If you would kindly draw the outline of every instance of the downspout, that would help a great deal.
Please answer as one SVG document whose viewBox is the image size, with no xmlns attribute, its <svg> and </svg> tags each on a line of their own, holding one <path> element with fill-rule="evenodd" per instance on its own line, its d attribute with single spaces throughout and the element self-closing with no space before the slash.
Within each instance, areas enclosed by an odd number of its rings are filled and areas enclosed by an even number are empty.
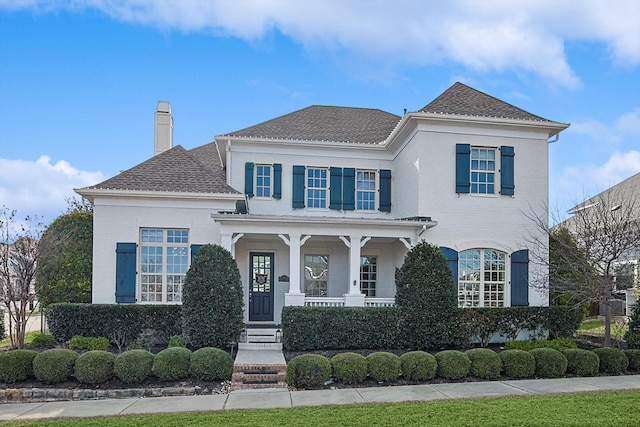
<svg viewBox="0 0 640 427">
<path fill-rule="evenodd" d="M 231 142 L 230 138 L 227 139 L 226 154 L 226 176 L 227 184 L 231 186 L 231 170 L 232 166 L 231 155 Z"/>
<path fill-rule="evenodd" d="M 551 140 L 547 140 L 547 144 L 548 142 L 549 144 L 557 142 L 559 139 L 559 133 L 561 132 L 557 132 L 555 135 L 555 139 Z"/>
</svg>

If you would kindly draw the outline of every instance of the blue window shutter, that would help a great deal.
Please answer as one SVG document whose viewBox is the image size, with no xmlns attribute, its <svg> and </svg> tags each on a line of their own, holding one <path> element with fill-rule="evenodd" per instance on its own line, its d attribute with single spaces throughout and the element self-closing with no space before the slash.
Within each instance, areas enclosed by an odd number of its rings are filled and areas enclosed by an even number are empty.
<svg viewBox="0 0 640 427">
<path fill-rule="evenodd" d="M 440 247 L 439 249 L 446 259 L 447 259 L 448 265 L 452 273 L 453 281 L 457 290 L 458 282 L 458 252 L 452 248 L 444 247 Z"/>
<path fill-rule="evenodd" d="M 344 168 L 343 172 L 342 203 L 344 210 L 355 210 L 355 168 Z"/>
<path fill-rule="evenodd" d="M 193 262 L 199 251 L 202 246 L 203 245 L 197 244 L 192 244 L 191 247 L 191 262 Z"/>
<path fill-rule="evenodd" d="M 116 252 L 116 303 L 136 303 L 136 250 L 137 246 L 136 243 L 117 243 Z"/>
<path fill-rule="evenodd" d="M 470 193 L 470 144 L 456 144 L 456 193 Z"/>
<path fill-rule="evenodd" d="M 293 165 L 293 189 L 292 206 L 294 209 L 301 208 L 305 207 L 304 203 L 305 197 L 305 166 L 299 166 Z"/>
<path fill-rule="evenodd" d="M 342 209 L 342 168 L 336 167 L 330 167 L 330 200 L 329 209 Z"/>
<path fill-rule="evenodd" d="M 528 275 L 529 253 L 528 249 L 524 249 L 511 253 L 511 306 L 529 306 L 528 295 Z"/>
<path fill-rule="evenodd" d="M 245 194 L 250 198 L 254 196 L 253 190 L 254 172 L 254 163 L 250 162 L 245 162 Z"/>
<path fill-rule="evenodd" d="M 273 198 L 277 199 L 281 199 L 282 193 L 282 165 L 278 163 L 273 165 L 274 176 L 273 185 Z"/>
<path fill-rule="evenodd" d="M 510 146 L 502 146 L 500 150 L 501 154 L 501 195 L 514 195 L 515 184 L 514 179 L 514 147 Z"/>
<path fill-rule="evenodd" d="M 380 170 L 379 173 L 380 176 L 379 181 L 380 188 L 379 193 L 380 197 L 379 204 L 379 211 L 384 212 L 391 212 L 391 170 Z"/>
</svg>

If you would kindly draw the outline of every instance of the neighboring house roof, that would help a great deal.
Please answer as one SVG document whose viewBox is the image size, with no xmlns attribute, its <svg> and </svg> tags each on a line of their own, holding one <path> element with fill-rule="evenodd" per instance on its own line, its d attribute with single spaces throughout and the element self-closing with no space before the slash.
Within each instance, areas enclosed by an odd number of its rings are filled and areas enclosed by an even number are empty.
<svg viewBox="0 0 640 427">
<path fill-rule="evenodd" d="M 178 145 L 132 168 L 122 172 L 114 177 L 93 186 L 84 189 L 99 189 L 120 190 L 178 192 L 203 193 L 212 193 L 216 194 L 225 193 L 240 194 L 226 183 L 226 177 L 220 163 L 216 148 L 214 143 L 210 143 L 189 151 Z"/>
<path fill-rule="evenodd" d="M 575 213 L 592 205 L 600 200 L 606 200 L 611 202 L 624 201 L 631 201 L 638 212 L 636 217 L 640 217 L 640 173 L 638 173 L 607 189 L 595 196 L 588 199 L 569 210 L 569 213 Z"/>
<path fill-rule="evenodd" d="M 262 123 L 221 136 L 241 137 L 267 139 L 327 141 L 334 142 L 347 142 L 367 144 L 377 144 L 386 140 L 400 120 L 399 116 L 376 109 L 327 106 L 314 105 L 267 121 Z"/>
<path fill-rule="evenodd" d="M 420 112 L 438 114 L 483 117 L 547 122 L 551 121 L 535 115 L 477 90 L 458 82 L 457 82 L 427 105 L 420 110 Z"/>
</svg>

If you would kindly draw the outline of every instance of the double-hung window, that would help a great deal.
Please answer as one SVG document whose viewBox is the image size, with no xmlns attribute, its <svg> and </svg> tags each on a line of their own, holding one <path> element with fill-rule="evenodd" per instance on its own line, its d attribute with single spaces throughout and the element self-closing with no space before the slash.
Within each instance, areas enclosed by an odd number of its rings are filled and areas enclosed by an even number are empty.
<svg viewBox="0 0 640 427">
<path fill-rule="evenodd" d="M 258 197 L 267 198 L 271 197 L 272 193 L 272 165 L 266 165 L 256 164 L 255 169 L 256 180 L 255 185 L 255 196 Z"/>
<path fill-rule="evenodd" d="M 356 171 L 356 209 L 361 210 L 367 210 L 372 211 L 376 209 L 376 171 L 360 170 Z"/>
<path fill-rule="evenodd" d="M 490 148 L 471 148 L 471 193 L 480 194 L 495 194 L 496 168 L 496 149 Z"/>
<path fill-rule="evenodd" d="M 506 275 L 506 254 L 499 251 L 487 249 L 473 249 L 459 253 L 458 264 L 458 306 L 463 308 L 472 307 L 503 307 L 505 303 Z"/>
<path fill-rule="evenodd" d="M 306 195 L 307 207 L 312 208 L 320 208 L 324 209 L 327 208 L 328 190 L 328 170 L 325 168 L 306 168 Z"/>
<path fill-rule="evenodd" d="M 182 298 L 182 292 L 184 281 L 188 267 L 188 248 L 189 234 L 188 230 L 178 229 L 151 229 L 146 228 L 141 229 L 140 244 L 140 302 L 180 302 Z"/>
<path fill-rule="evenodd" d="M 372 256 L 361 256 L 360 263 L 360 289 L 363 294 L 368 297 L 376 297 L 377 272 L 377 258 Z"/>
<path fill-rule="evenodd" d="M 308 296 L 327 296 L 328 282 L 328 273 L 329 259 L 328 255 L 305 255 L 304 260 L 304 278 L 305 294 Z"/>
</svg>

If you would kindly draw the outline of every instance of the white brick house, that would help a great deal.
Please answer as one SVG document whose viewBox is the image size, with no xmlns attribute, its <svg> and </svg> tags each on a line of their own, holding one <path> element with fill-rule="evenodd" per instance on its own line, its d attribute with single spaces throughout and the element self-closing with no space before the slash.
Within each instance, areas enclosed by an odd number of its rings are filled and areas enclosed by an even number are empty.
<svg viewBox="0 0 640 427">
<path fill-rule="evenodd" d="M 156 115 L 156 156 L 98 185 L 75 190 L 94 202 L 94 248 L 93 303 L 180 303 L 181 285 L 190 260 L 202 244 L 217 243 L 231 251 L 238 264 L 244 285 L 246 321 L 279 322 L 283 305 L 375 306 L 392 304 L 395 293 L 394 275 L 408 250 L 422 239 L 441 247 L 453 271 L 461 306 L 547 305 L 547 296 L 538 293 L 527 281 L 543 267 L 529 263 L 527 243 L 534 228 L 524 212 L 545 209 L 548 199 L 548 141 L 568 126 L 539 117 L 457 82 L 424 108 L 400 117 L 380 110 L 357 108 L 312 106 L 245 129 L 218 136 L 215 142 L 190 150 L 172 144 L 172 122 L 169 104 L 161 102 Z"/>
</svg>

